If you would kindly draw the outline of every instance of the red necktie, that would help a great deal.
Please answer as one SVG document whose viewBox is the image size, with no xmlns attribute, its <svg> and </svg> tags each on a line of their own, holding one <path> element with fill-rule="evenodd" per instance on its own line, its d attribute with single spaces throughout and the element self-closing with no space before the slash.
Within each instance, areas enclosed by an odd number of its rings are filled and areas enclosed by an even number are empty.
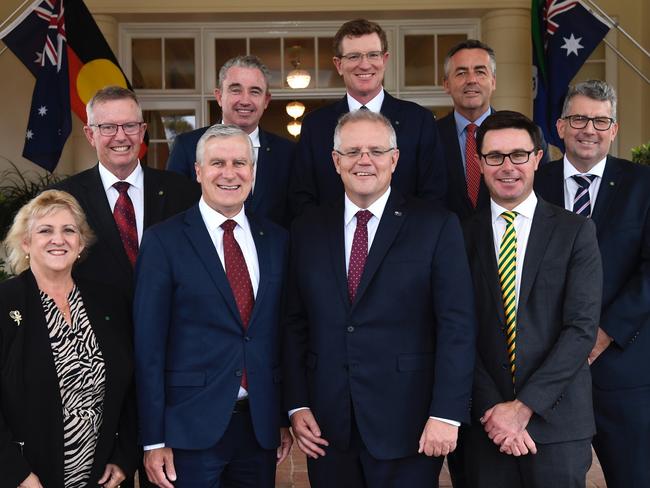
<svg viewBox="0 0 650 488">
<path fill-rule="evenodd" d="M 119 193 L 113 212 L 114 218 L 125 250 L 128 258 L 132 265 L 135 265 L 138 252 L 138 237 L 134 209 L 133 204 L 128 194 L 130 183 L 123 181 L 113 183 L 113 186 Z"/>
<path fill-rule="evenodd" d="M 466 172 L 466 179 L 468 196 L 474 208 L 477 206 L 481 177 L 478 159 L 475 134 L 477 127 L 475 123 L 470 123 L 466 128 L 466 146 L 465 150 Z"/>
<path fill-rule="evenodd" d="M 357 223 L 353 239 L 348 270 L 348 290 L 350 302 L 354 302 L 358 286 L 364 269 L 368 251 L 368 235 L 367 224 L 372 216 L 371 212 L 367 210 L 361 210 L 356 213 Z"/>
<path fill-rule="evenodd" d="M 245 331 L 248 327 L 254 304 L 254 295 L 250 277 L 242 251 L 234 236 L 234 229 L 237 224 L 234 220 L 228 219 L 220 225 L 224 231 L 223 237 L 224 257 L 226 274 L 232 290 L 242 322 Z M 245 369 L 242 376 L 241 386 L 247 390 L 247 378 Z"/>
</svg>

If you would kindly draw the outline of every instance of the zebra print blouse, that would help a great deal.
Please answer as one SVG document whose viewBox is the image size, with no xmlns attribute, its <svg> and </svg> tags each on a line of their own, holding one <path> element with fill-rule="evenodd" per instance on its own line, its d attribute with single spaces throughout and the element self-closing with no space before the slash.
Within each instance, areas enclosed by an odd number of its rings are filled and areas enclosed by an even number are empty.
<svg viewBox="0 0 650 488">
<path fill-rule="evenodd" d="M 71 318 L 70 325 L 66 322 L 63 315 L 54 302 L 45 292 L 41 291 L 41 300 L 44 309 L 61 395 L 63 414 L 64 460 L 64 487 L 69 488 L 79 488 L 87 485 L 93 463 L 98 432 L 101 425 L 105 387 L 105 366 L 103 357 L 85 310 L 80 292 L 75 285 L 68 297 Z"/>
</svg>

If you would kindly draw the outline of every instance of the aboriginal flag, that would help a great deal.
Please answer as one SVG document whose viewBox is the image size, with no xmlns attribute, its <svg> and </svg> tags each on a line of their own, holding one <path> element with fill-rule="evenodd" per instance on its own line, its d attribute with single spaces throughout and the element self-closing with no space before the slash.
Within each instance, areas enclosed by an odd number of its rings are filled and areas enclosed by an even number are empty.
<svg viewBox="0 0 650 488">
<path fill-rule="evenodd" d="M 23 156 L 50 171 L 56 167 L 66 140 L 71 130 L 71 110 L 86 124 L 85 105 L 99 89 L 109 85 L 116 85 L 132 89 L 109 46 L 82 0 L 36 0 L 0 34 L 1 38 L 7 46 L 35 76 L 37 81 L 34 90 Z M 140 153 L 147 151 L 145 143 Z"/>
</svg>

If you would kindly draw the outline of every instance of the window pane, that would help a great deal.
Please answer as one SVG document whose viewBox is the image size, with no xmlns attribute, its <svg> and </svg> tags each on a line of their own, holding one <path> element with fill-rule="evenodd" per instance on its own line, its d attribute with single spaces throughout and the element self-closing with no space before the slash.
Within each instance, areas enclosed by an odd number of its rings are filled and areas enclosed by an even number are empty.
<svg viewBox="0 0 650 488">
<path fill-rule="evenodd" d="M 195 89 L 195 64 L 194 39 L 168 38 L 165 41 L 165 87 L 168 89 Z"/>
<path fill-rule="evenodd" d="M 149 137 L 149 147 L 144 159 L 147 165 L 161 169 L 165 169 L 171 145 L 174 139 L 178 134 L 192 130 L 196 128 L 196 115 L 193 109 L 171 109 L 169 110 L 147 110 L 143 111 L 143 117 L 148 126 L 147 128 Z"/>
<path fill-rule="evenodd" d="M 318 66 L 319 70 L 318 87 L 320 88 L 343 87 L 344 85 L 342 78 L 337 72 L 332 60 L 334 53 L 332 37 L 323 37 L 318 39 Z"/>
<path fill-rule="evenodd" d="M 457 34 L 438 35 L 438 55 L 437 60 L 438 74 L 437 85 L 442 86 L 444 78 L 444 60 L 449 50 L 457 44 L 467 39 L 467 35 Z"/>
<path fill-rule="evenodd" d="M 286 82 L 286 76 L 290 71 L 299 66 L 299 69 L 307 70 L 312 77 L 308 87 L 312 89 L 315 85 L 314 74 L 315 63 L 314 46 L 314 38 L 286 38 L 284 42 L 285 66 L 285 78 L 283 86 L 289 88 Z"/>
<path fill-rule="evenodd" d="M 247 54 L 246 47 L 246 38 L 242 39 L 215 39 L 215 67 L 218 77 L 218 72 L 222 65 L 228 60 L 236 56 Z"/>
<path fill-rule="evenodd" d="M 160 37 L 153 39 L 132 39 L 132 71 L 133 87 L 137 89 L 141 88 L 146 89 L 162 89 L 162 46 Z"/>
<path fill-rule="evenodd" d="M 282 88 L 283 85 L 281 67 L 281 44 L 280 39 L 264 38 L 250 38 L 250 54 L 258 56 L 269 69 L 271 73 L 270 88 Z"/>
<path fill-rule="evenodd" d="M 434 70 L 435 62 L 435 39 L 433 35 L 408 35 L 404 37 L 405 53 L 405 67 L 404 78 L 406 86 L 427 86 L 435 85 L 435 74 Z"/>
<path fill-rule="evenodd" d="M 169 155 L 170 150 L 167 142 L 152 142 L 150 141 L 147 152 L 141 162 L 146 166 L 162 170 L 166 169 L 166 165 Z"/>
</svg>

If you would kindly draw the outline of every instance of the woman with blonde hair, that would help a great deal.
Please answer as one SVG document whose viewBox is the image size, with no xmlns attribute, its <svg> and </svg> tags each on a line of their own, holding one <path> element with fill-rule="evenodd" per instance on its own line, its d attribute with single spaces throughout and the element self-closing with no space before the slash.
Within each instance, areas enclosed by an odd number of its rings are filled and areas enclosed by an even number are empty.
<svg viewBox="0 0 650 488">
<path fill-rule="evenodd" d="M 61 191 L 48 190 L 34 198 L 19 210 L 4 242 L 9 268 L 19 275 L 0 284 L 0 467 L 0 488 L 77 488 L 101 485 L 107 488 L 113 488 L 134 471 L 137 458 L 135 433 L 130 312 L 127 301 L 118 290 L 110 290 L 96 283 L 74 280 L 73 266 L 95 238 L 75 197 Z"/>
</svg>

